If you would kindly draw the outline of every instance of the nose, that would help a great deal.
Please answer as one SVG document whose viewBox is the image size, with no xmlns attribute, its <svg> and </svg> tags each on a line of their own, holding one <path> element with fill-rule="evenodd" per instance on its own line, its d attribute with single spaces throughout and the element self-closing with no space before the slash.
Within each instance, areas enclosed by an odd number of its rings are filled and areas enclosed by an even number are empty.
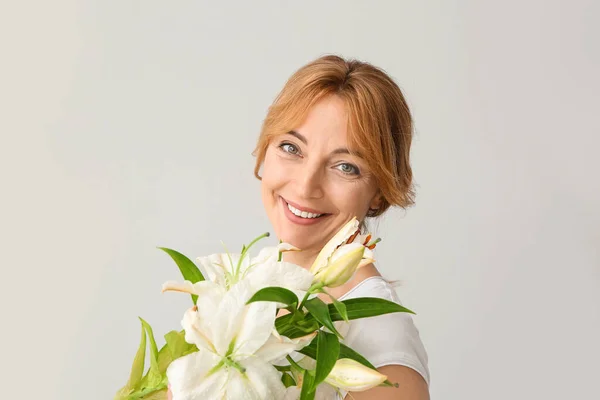
<svg viewBox="0 0 600 400">
<path fill-rule="evenodd" d="M 312 165 L 309 163 L 304 163 L 297 168 L 295 182 L 297 196 L 306 199 L 322 198 L 324 193 L 323 188 L 323 172 L 320 165 Z"/>
</svg>

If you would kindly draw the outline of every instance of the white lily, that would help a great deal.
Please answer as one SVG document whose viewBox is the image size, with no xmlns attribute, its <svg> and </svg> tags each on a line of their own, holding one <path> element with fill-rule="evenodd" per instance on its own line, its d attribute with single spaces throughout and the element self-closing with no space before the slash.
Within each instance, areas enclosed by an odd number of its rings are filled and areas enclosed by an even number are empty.
<svg viewBox="0 0 600 400">
<path fill-rule="evenodd" d="M 337 287 L 347 282 L 355 273 L 363 259 L 364 250 L 364 246 L 358 243 L 351 243 L 353 244 L 343 246 L 336 250 L 330 259 L 328 265 L 320 270 L 315 276 L 315 280 L 320 282 L 326 287 Z"/>
<path fill-rule="evenodd" d="M 388 378 L 377 371 L 369 368 L 351 359 L 341 359 L 336 362 L 334 367 L 326 379 L 317 388 L 315 396 L 315 400 L 327 400 L 335 398 L 336 394 L 340 392 L 343 398 L 348 391 L 364 391 L 379 385 Z M 301 389 L 301 381 L 297 386 L 293 386 L 286 389 L 284 400 L 299 400 Z M 305 356 L 297 360 L 297 364 L 306 369 L 314 369 L 316 364 L 314 359 Z"/>
<path fill-rule="evenodd" d="M 185 340 L 196 345 L 199 351 L 174 360 L 167 369 L 167 374 L 174 400 L 223 399 L 231 400 L 244 399 L 250 400 L 283 398 L 285 389 L 280 379 L 280 374 L 271 363 L 284 357 L 294 351 L 305 347 L 314 338 L 315 333 L 293 340 L 280 340 L 271 335 L 274 328 L 276 305 L 271 302 L 256 302 L 246 305 L 253 292 L 248 281 L 240 281 L 228 291 L 223 287 L 211 282 L 204 281 L 193 284 L 188 282 L 177 286 L 173 285 L 165 290 L 176 290 L 198 295 L 197 305 L 187 310 L 182 321 L 185 332 Z"/>
<path fill-rule="evenodd" d="M 374 262 L 374 255 L 372 250 L 377 242 L 369 243 L 371 235 L 359 235 L 359 222 L 354 218 L 343 226 L 338 232 L 323 248 L 313 263 L 310 270 L 315 276 L 315 280 L 321 282 L 327 287 L 336 287 L 341 285 L 348 281 L 354 274 L 358 268 Z"/>
<path fill-rule="evenodd" d="M 256 257 L 251 258 L 247 252 L 242 254 L 231 254 L 227 253 L 215 254 L 205 257 L 196 258 L 205 269 L 208 279 L 228 290 L 239 281 L 247 280 L 255 292 L 267 286 L 277 286 L 286 288 L 295 292 L 299 297 L 303 295 L 302 291 L 307 291 L 314 278 L 312 274 L 304 268 L 288 262 L 278 261 L 279 252 L 299 251 L 299 249 L 287 243 L 282 243 L 277 246 L 263 248 Z"/>
<path fill-rule="evenodd" d="M 377 371 L 365 366 L 354 360 L 346 358 L 338 360 L 330 373 L 325 380 L 326 383 L 346 391 L 364 391 L 379 385 L 385 381 L 387 377 Z"/>
</svg>

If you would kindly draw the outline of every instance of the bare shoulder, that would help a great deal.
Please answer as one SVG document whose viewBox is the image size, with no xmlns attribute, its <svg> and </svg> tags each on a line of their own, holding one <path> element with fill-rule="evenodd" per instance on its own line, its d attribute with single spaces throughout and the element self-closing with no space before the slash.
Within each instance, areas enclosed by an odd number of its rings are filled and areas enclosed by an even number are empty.
<svg viewBox="0 0 600 400">
<path fill-rule="evenodd" d="M 345 399 L 364 400 L 370 399 L 389 400 L 401 399 L 404 400 L 429 400 L 430 398 L 428 385 L 422 376 L 413 369 L 405 366 L 397 365 L 389 365 L 378 368 L 378 371 L 387 376 L 392 383 L 397 383 L 399 387 L 378 387 L 362 392 L 352 392 L 346 395 Z"/>
</svg>

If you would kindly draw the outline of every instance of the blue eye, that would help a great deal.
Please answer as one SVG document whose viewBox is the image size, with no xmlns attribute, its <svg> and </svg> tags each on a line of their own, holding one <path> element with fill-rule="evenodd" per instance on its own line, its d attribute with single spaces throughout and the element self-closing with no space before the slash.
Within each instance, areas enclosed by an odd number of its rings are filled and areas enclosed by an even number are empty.
<svg viewBox="0 0 600 400">
<path fill-rule="evenodd" d="M 339 165 L 340 169 L 341 172 L 347 175 L 359 175 L 360 173 L 359 169 L 355 166 L 351 164 L 347 163 L 344 163 Z M 342 168 L 345 167 L 347 168 Z"/>
<path fill-rule="evenodd" d="M 294 155 L 297 155 L 299 151 L 298 150 L 296 146 L 290 143 L 283 143 L 278 146 L 283 152 Z"/>
</svg>

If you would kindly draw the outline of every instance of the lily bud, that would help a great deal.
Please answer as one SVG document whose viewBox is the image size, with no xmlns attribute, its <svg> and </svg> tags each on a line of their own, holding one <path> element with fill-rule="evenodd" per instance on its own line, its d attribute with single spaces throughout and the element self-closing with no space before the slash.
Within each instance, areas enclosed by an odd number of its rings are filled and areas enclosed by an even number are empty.
<svg viewBox="0 0 600 400">
<path fill-rule="evenodd" d="M 321 250 L 311 267 L 310 272 L 316 275 L 323 268 L 328 264 L 335 250 L 342 245 L 359 229 L 359 221 L 355 217 L 343 226 L 327 243 Z"/>
<path fill-rule="evenodd" d="M 359 267 L 366 264 L 363 259 L 365 248 L 361 243 L 354 243 L 353 244 L 342 246 L 334 252 L 328 264 L 315 275 L 315 281 L 323 283 L 324 286 L 332 288 L 340 286 L 347 282 L 354 274 Z"/>
<path fill-rule="evenodd" d="M 388 377 L 375 370 L 361 364 L 351 359 L 345 358 L 337 361 L 332 370 L 325 380 L 326 383 L 344 390 L 357 392 L 367 390 L 379 385 L 385 381 Z"/>
</svg>

